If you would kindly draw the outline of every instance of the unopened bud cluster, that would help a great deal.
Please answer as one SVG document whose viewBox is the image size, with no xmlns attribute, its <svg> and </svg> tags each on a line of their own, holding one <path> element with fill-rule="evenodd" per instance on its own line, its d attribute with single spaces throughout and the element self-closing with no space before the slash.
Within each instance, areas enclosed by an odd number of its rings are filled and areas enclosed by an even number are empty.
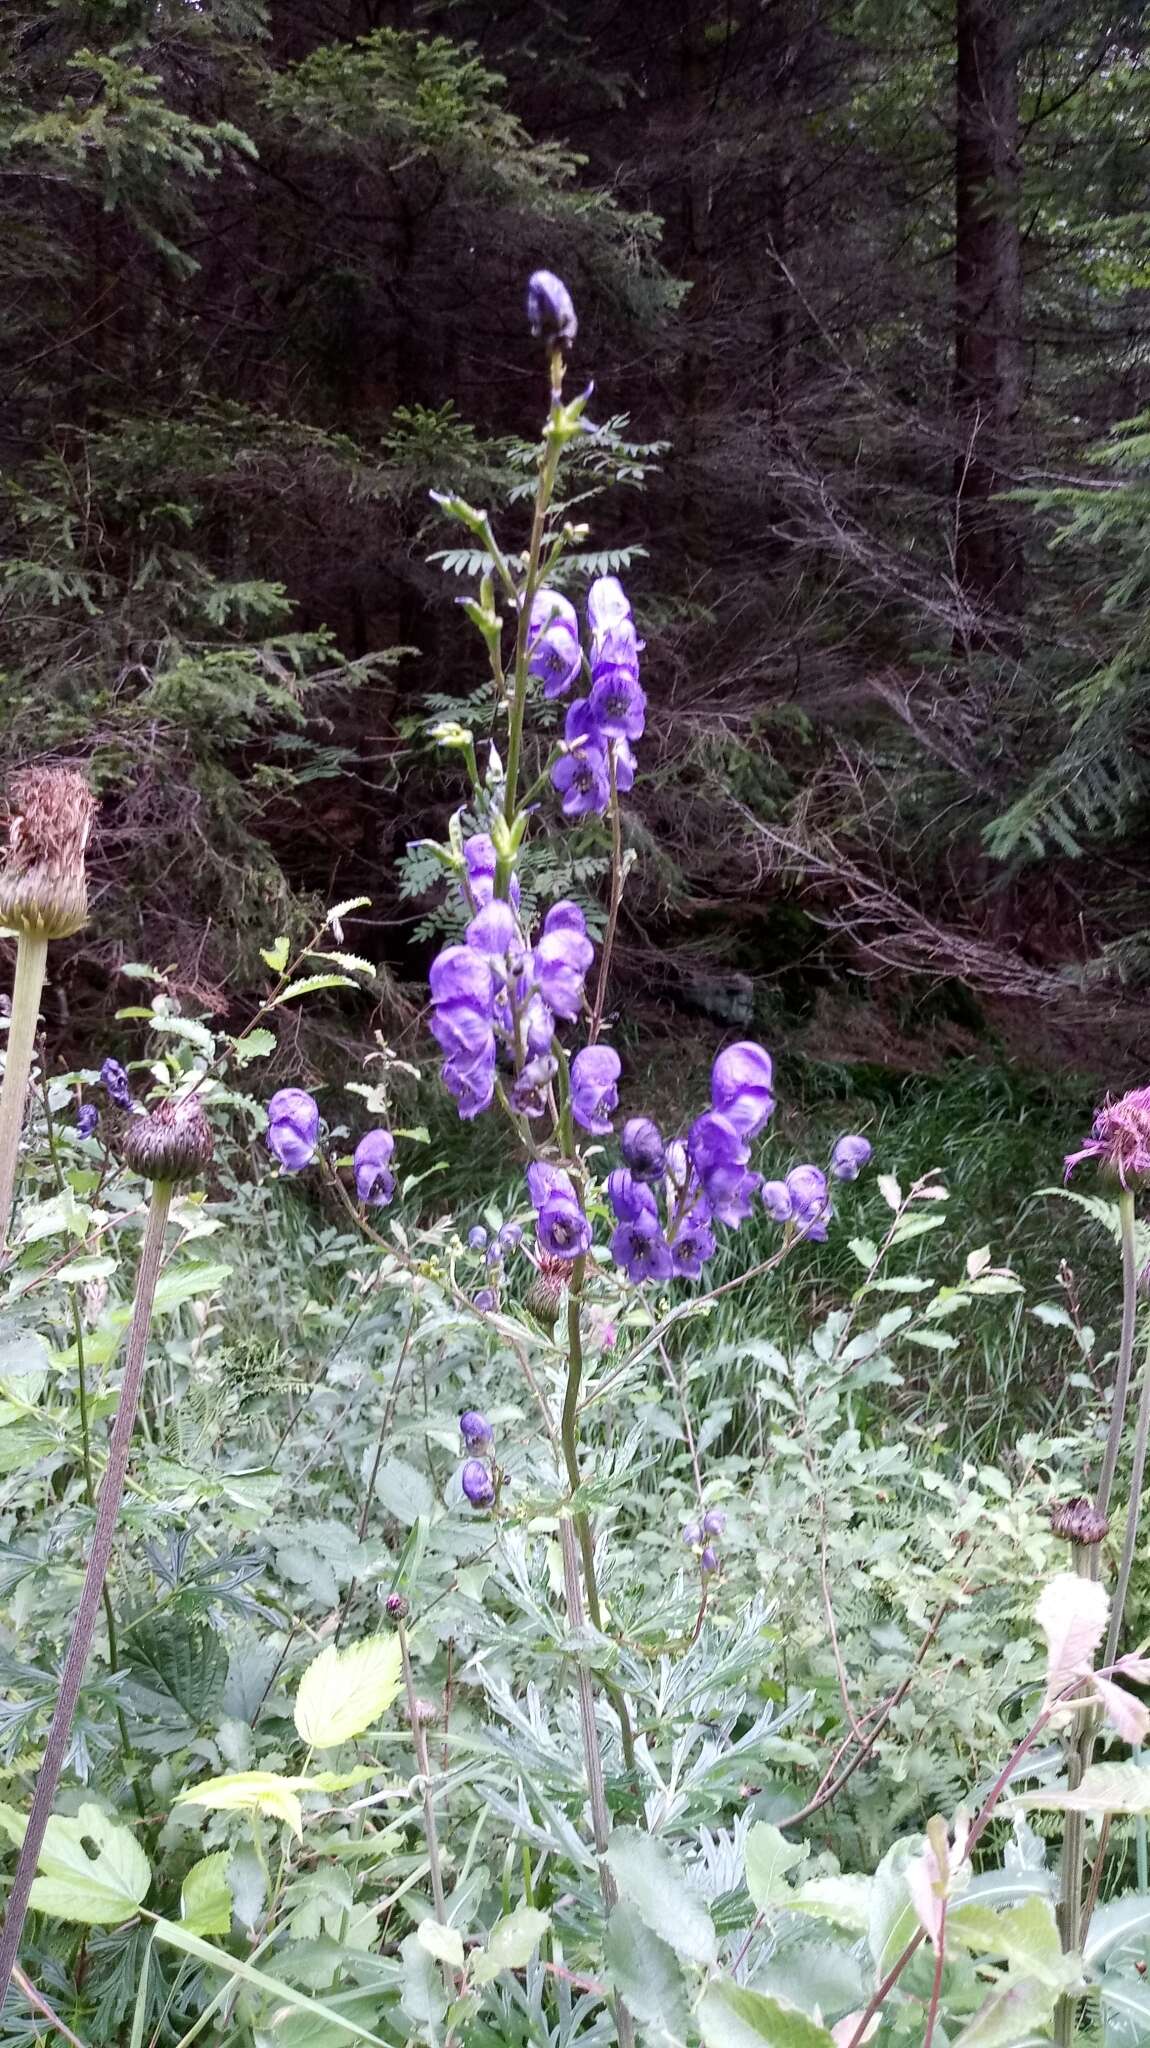
<svg viewBox="0 0 1150 2048">
<path fill-rule="evenodd" d="M 718 1570 L 720 1560 L 717 1545 L 726 1528 L 726 1514 L 720 1509 L 708 1509 L 699 1522 L 688 1522 L 683 1531 L 683 1543 L 696 1552 L 700 1569 L 705 1576 Z"/>
<path fill-rule="evenodd" d="M 491 1460 L 494 1436 L 490 1422 L 479 1410 L 469 1409 L 460 1416 L 459 1426 L 465 1449 L 469 1454 L 460 1470 L 460 1482 L 463 1494 L 471 1506 L 477 1509 L 489 1509 L 495 1502 L 497 1490 L 495 1474 Z"/>
</svg>

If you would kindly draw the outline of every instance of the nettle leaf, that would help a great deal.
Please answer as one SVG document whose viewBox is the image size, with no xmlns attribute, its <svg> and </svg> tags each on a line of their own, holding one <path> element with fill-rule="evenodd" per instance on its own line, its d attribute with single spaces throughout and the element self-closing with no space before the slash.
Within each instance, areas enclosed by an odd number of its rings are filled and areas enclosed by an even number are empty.
<svg viewBox="0 0 1150 2048">
<path fill-rule="evenodd" d="M 801 2011 L 765 1994 L 747 1990 L 723 1979 L 709 1985 L 698 2008 L 697 2021 L 705 2048 L 783 2048 L 835 2048 L 830 2032 Z"/>
<path fill-rule="evenodd" d="M 632 1905 L 651 1932 L 660 1936 L 683 1958 L 708 1968 L 717 1961 L 717 1945 L 714 1927 L 706 1908 L 692 1891 L 666 1845 L 659 1838 L 634 1829 L 624 1828 L 613 1831 L 605 1854 L 622 1899 Z"/>
<path fill-rule="evenodd" d="M 396 1698 L 402 1680 L 402 1660 L 398 1635 L 375 1635 L 343 1650 L 331 1645 L 314 1660 L 300 1682 L 295 1703 L 295 1723 L 300 1736 L 309 1746 L 323 1748 L 334 1746 L 360 1734 L 375 1723 Z"/>
<path fill-rule="evenodd" d="M 216 1041 L 211 1031 L 199 1021 L 177 1014 L 160 1014 L 152 1013 L 149 1019 L 149 1028 L 156 1033 L 178 1037 L 193 1045 L 209 1062 L 215 1059 Z"/>
<path fill-rule="evenodd" d="M 170 1697 L 195 1724 L 203 1723 L 218 1699 L 228 1674 L 228 1650 L 219 1636 L 205 1620 L 169 1615 L 159 1615 L 132 1630 L 129 1640 L 132 1673 L 151 1688 Z"/>
<path fill-rule="evenodd" d="M 1113 1814 L 1135 1816 L 1150 1813 L 1150 1771 L 1133 1762 L 1096 1764 L 1086 1771 L 1078 1787 L 1072 1790 L 1064 1787 L 1041 1788 L 1015 1796 L 1013 1803 L 1017 1806 L 1042 1810 Z"/>
<path fill-rule="evenodd" d="M 297 1836 L 302 1836 L 302 1811 L 294 1781 L 271 1772 L 256 1770 L 226 1774 L 180 1792 L 173 1803 L 199 1805 L 214 1810 L 258 1811 L 285 1821 Z"/>
<path fill-rule="evenodd" d="M 474 1982 L 481 1985 L 490 1982 L 502 1971 L 524 1968 L 551 1924 L 550 1915 L 535 1908 L 522 1907 L 495 1923 L 484 1950 L 473 1958 L 471 1974 Z"/>
<path fill-rule="evenodd" d="M 131 1917 L 147 1895 L 152 1875 L 149 1862 L 130 1829 L 115 1824 L 95 1805 L 85 1804 L 74 1819 L 54 1815 L 49 1819 L 30 1896 L 31 1908 L 68 1922 L 112 1927 Z"/>
<path fill-rule="evenodd" d="M 181 1889 L 180 1912 L 181 1924 L 197 1935 L 223 1935 L 229 1933 L 232 1916 L 232 1892 L 228 1881 L 229 1851 L 224 1849 L 205 1856 L 188 1871 Z"/>
</svg>

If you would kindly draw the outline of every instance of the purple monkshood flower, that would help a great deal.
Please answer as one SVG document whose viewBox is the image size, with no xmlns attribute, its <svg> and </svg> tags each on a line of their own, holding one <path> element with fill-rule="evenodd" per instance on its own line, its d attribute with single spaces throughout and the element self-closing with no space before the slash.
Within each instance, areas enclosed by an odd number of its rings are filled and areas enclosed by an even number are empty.
<svg viewBox="0 0 1150 2048">
<path fill-rule="evenodd" d="M 391 1133 L 383 1128 L 370 1131 L 361 1139 L 353 1155 L 353 1167 L 357 1192 L 360 1200 L 368 1206 L 384 1207 L 392 1200 L 395 1189 L 395 1177 L 389 1166 L 396 1141 Z"/>
<path fill-rule="evenodd" d="M 623 1128 L 620 1142 L 623 1158 L 635 1178 L 644 1181 L 655 1181 L 664 1173 L 666 1162 L 666 1149 L 660 1132 L 651 1118 L 629 1118 Z"/>
<path fill-rule="evenodd" d="M 720 1536 L 725 1532 L 727 1518 L 725 1512 L 719 1509 L 711 1509 L 706 1512 L 703 1518 L 702 1527 L 705 1534 L 710 1537 Z"/>
<path fill-rule="evenodd" d="M 472 1306 L 481 1313 L 487 1313 L 493 1311 L 497 1305 L 497 1296 L 492 1288 L 482 1288 L 476 1292 L 472 1299 Z"/>
<path fill-rule="evenodd" d="M 611 1238 L 611 1252 L 616 1264 L 624 1269 L 632 1284 L 668 1279 L 672 1272 L 672 1253 L 656 1220 L 643 1213 L 636 1222 L 621 1222 Z"/>
<path fill-rule="evenodd" d="M 602 774 L 609 801 L 610 775 L 609 761 L 613 758 L 616 788 L 619 793 L 627 793 L 633 786 L 635 775 L 635 757 L 627 737 L 606 738 L 592 716 L 590 698 L 579 698 L 569 706 L 565 722 L 565 740 L 570 747 L 582 742 L 585 748 L 602 758 Z"/>
<path fill-rule="evenodd" d="M 623 667 L 596 668 L 589 703 L 590 719 L 604 739 L 633 740 L 641 738 L 645 724 L 646 698 L 636 676 Z"/>
<path fill-rule="evenodd" d="M 298 1172 L 311 1163 L 317 1151 L 319 1120 L 318 1106 L 309 1094 L 299 1088 L 286 1088 L 275 1092 L 267 1107 L 268 1126 L 266 1136 L 267 1147 L 285 1172 Z"/>
<path fill-rule="evenodd" d="M 493 1430 L 488 1420 L 480 1411 L 468 1410 L 460 1414 L 459 1423 L 460 1432 L 467 1449 L 473 1451 L 493 1442 Z"/>
<path fill-rule="evenodd" d="M 463 856 L 471 897 L 477 910 L 484 907 L 493 897 L 497 860 L 494 843 L 488 834 L 475 834 L 464 843 Z"/>
<path fill-rule="evenodd" d="M 772 1060 L 763 1047 L 754 1042 L 744 1041 L 725 1048 L 717 1055 L 712 1068 L 711 1093 L 713 1108 L 727 1117 L 745 1138 L 752 1138 L 764 1127 L 774 1110 Z"/>
<path fill-rule="evenodd" d="M 699 1561 L 701 1570 L 704 1574 L 710 1574 L 716 1571 L 718 1567 L 718 1556 L 712 1544 L 707 1544 L 701 1552 Z"/>
<path fill-rule="evenodd" d="M 109 1057 L 104 1060 L 100 1069 L 100 1080 L 112 1102 L 124 1109 L 130 1108 L 132 1104 L 131 1087 L 127 1073 L 120 1063 Z"/>
<path fill-rule="evenodd" d="M 688 1153 L 713 1213 L 721 1220 L 727 1221 L 720 1204 L 727 1206 L 740 1183 L 748 1156 L 748 1147 L 745 1137 L 734 1123 L 723 1113 L 713 1110 L 698 1117 L 691 1126 L 688 1136 Z"/>
<path fill-rule="evenodd" d="M 496 961 L 504 961 L 510 954 L 526 951 L 517 917 L 508 902 L 493 898 L 468 924 L 465 935 L 468 947 Z"/>
<path fill-rule="evenodd" d="M 468 1243 L 470 1248 L 476 1251 L 481 1251 L 485 1249 L 488 1239 L 488 1233 L 482 1225 L 475 1225 L 468 1231 Z"/>
<path fill-rule="evenodd" d="M 606 1046 L 584 1047 L 572 1060 L 570 1072 L 571 1109 L 576 1122 L 585 1130 L 597 1136 L 611 1131 L 611 1118 L 618 1105 L 618 1083 L 621 1071 L 620 1058 L 613 1048 Z"/>
<path fill-rule="evenodd" d="M 594 813 L 601 815 L 607 810 L 610 800 L 609 766 L 603 748 L 587 745 L 560 758 L 551 769 L 551 783 L 562 801 L 563 814 L 571 820 Z"/>
<path fill-rule="evenodd" d="M 753 1199 L 761 1184 L 761 1175 L 736 1166 L 728 1167 L 716 1166 L 704 1181 L 706 1204 L 713 1219 L 729 1227 L 737 1228 L 751 1213 Z"/>
<path fill-rule="evenodd" d="M 794 1202 L 786 1180 L 765 1180 L 762 1185 L 761 1194 L 763 1205 L 771 1219 L 780 1223 L 790 1221 L 794 1213 Z"/>
<path fill-rule="evenodd" d="M 696 1523 L 688 1523 L 684 1528 L 682 1534 L 682 1540 L 685 1545 L 693 1548 L 698 1546 L 702 1540 L 702 1530 L 700 1525 Z"/>
<path fill-rule="evenodd" d="M 444 1083 L 455 1098 L 461 1118 L 471 1118 L 489 1106 L 494 1094 L 496 1048 L 492 1019 L 495 997 L 495 982 L 489 962 L 480 949 L 470 944 L 447 946 L 431 964 L 430 981 L 433 1009 L 430 1029 L 446 1056 L 442 1070 Z M 500 908 L 514 921 L 508 906 L 490 904 L 481 916 Z"/>
<path fill-rule="evenodd" d="M 566 286 L 555 274 L 545 270 L 537 270 L 529 279 L 527 290 L 527 316 L 532 335 L 543 339 L 548 347 L 574 343 L 577 333 L 577 320 L 571 296 Z"/>
<path fill-rule="evenodd" d="M 432 963 L 429 978 L 431 997 L 436 1006 L 464 1001 L 489 1018 L 494 1000 L 494 983 L 490 965 L 479 951 L 470 946 L 453 945 L 444 949 Z"/>
<path fill-rule="evenodd" d="M 564 696 L 580 672 L 582 659 L 577 614 L 568 599 L 550 589 L 541 589 L 536 593 L 532 606 L 528 630 L 529 673 L 543 683 L 545 699 L 553 699 Z"/>
<path fill-rule="evenodd" d="M 552 907 L 545 918 L 542 935 L 534 950 L 535 973 L 542 999 L 557 1016 L 569 1020 L 577 1019 L 582 1004 L 584 978 L 594 958 L 594 947 L 587 937 L 583 914 L 575 903 L 563 902 Z"/>
<path fill-rule="evenodd" d="M 608 1175 L 606 1186 L 608 1200 L 618 1223 L 636 1223 L 644 1216 L 651 1218 L 651 1227 L 657 1227 L 658 1213 L 656 1198 L 650 1187 L 636 1178 L 629 1168 L 617 1168 Z"/>
<path fill-rule="evenodd" d="M 528 1187 L 537 1213 L 536 1239 L 541 1250 L 561 1260 L 573 1261 L 587 1252 L 591 1243 L 591 1228 L 583 1212 L 570 1177 L 564 1170 L 543 1162 L 535 1162 L 527 1168 Z"/>
<path fill-rule="evenodd" d="M 595 579 L 589 587 L 586 602 L 586 612 L 593 643 L 597 643 L 611 628 L 631 619 L 633 609 L 618 578 L 608 575 Z"/>
<path fill-rule="evenodd" d="M 715 1242 L 705 1205 L 700 1205 L 683 1219 L 670 1244 L 674 1272 L 677 1276 L 694 1279 L 700 1276 L 703 1266 L 714 1254 Z"/>
<path fill-rule="evenodd" d="M 499 1242 L 506 1248 L 516 1248 L 522 1239 L 522 1226 L 516 1222 L 512 1221 L 503 1225 L 499 1232 Z"/>
<path fill-rule="evenodd" d="M 95 1104 L 87 1103 L 80 1106 L 77 1113 L 76 1128 L 77 1135 L 83 1140 L 92 1137 L 97 1127 L 99 1120 L 99 1111 Z"/>
<path fill-rule="evenodd" d="M 538 1055 L 527 1060 L 511 1085 L 509 1100 L 514 1111 L 531 1119 L 538 1118 L 546 1112 L 550 1085 L 558 1069 L 558 1060 L 550 1055 Z"/>
<path fill-rule="evenodd" d="M 471 1059 L 453 1055 L 444 1061 L 441 1071 L 442 1081 L 456 1101 L 460 1119 L 470 1120 L 488 1108 L 494 1097 L 495 1075 L 495 1054 L 493 1043 L 490 1054 L 480 1054 Z"/>
<path fill-rule="evenodd" d="M 791 1196 L 794 1215 L 798 1218 L 812 1211 L 816 1213 L 826 1205 L 828 1191 L 827 1180 L 820 1168 L 812 1164 L 803 1164 L 791 1169 L 786 1178 L 786 1185 Z"/>
<path fill-rule="evenodd" d="M 491 1506 L 495 1497 L 494 1481 L 489 1467 L 481 1458 L 471 1458 L 464 1463 L 460 1476 L 463 1493 L 473 1507 L 483 1508 Z"/>
<path fill-rule="evenodd" d="M 873 1149 L 869 1141 L 861 1135 L 847 1134 L 836 1140 L 831 1154 L 830 1171 L 835 1178 L 845 1181 L 854 1181 L 871 1158 Z"/>
</svg>

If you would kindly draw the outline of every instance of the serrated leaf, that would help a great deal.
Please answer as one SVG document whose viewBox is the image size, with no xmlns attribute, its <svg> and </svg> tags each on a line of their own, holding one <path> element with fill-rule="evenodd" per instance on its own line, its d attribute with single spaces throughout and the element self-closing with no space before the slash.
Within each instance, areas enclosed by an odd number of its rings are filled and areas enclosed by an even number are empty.
<svg viewBox="0 0 1150 2048">
<path fill-rule="evenodd" d="M 353 987 L 358 986 L 349 976 L 341 974 L 317 974 L 298 979 L 289 984 L 273 1001 L 273 1007 L 329 989 Z"/>
<path fill-rule="evenodd" d="M 641 2026 L 658 2029 L 676 2040 L 686 2039 L 689 2025 L 689 2011 L 681 1967 L 671 1946 L 649 1930 L 632 1904 L 622 1901 L 612 1909 L 605 1942 L 605 1959 L 610 1982 Z"/>
<path fill-rule="evenodd" d="M 148 1893 L 152 1875 L 149 1861 L 130 1830 L 113 1822 L 95 1805 L 85 1804 L 74 1819 L 53 1815 L 48 1822 L 29 1901 L 32 1909 L 74 1924 L 115 1926 L 132 1915 Z"/>
<path fill-rule="evenodd" d="M 353 911 L 370 906 L 372 900 L 369 896 L 361 895 L 343 901 L 331 907 L 327 913 L 326 922 L 330 924 L 341 920 Z"/>
<path fill-rule="evenodd" d="M 696 2016 L 705 2048 L 818 2048 L 835 2048 L 831 2033 L 800 2010 L 775 1998 L 737 1986 L 724 1978 L 707 1986 Z"/>
<path fill-rule="evenodd" d="M 670 1944 L 677 1954 L 706 1968 L 717 1961 L 717 1945 L 714 1928 L 704 1905 L 691 1890 L 665 1843 L 655 1836 L 628 1827 L 614 1830 L 605 1853 L 621 1897 L 630 1902 L 651 1931 Z"/>
<path fill-rule="evenodd" d="M 227 1676 L 228 1656 L 224 1642 L 204 1619 L 166 1613 L 141 1623 L 127 1639 L 131 1670 L 145 1685 L 171 1698 L 195 1724 L 205 1721 L 221 1692 Z"/>
<path fill-rule="evenodd" d="M 1028 1978 L 1007 1981 L 993 1991 L 975 2016 L 957 2037 L 954 2048 L 1013 2048 L 1033 2038 L 1035 2032 L 1044 2033 L 1054 2008 L 1055 1995 L 1048 1987 Z"/>
<path fill-rule="evenodd" d="M 229 1041 L 232 1058 L 237 1065 L 245 1066 L 256 1059 L 269 1056 L 276 1048 L 277 1040 L 273 1033 L 263 1028 L 257 1028 Z"/>
<path fill-rule="evenodd" d="M 290 952 L 290 941 L 287 935 L 279 935 L 270 948 L 261 949 L 261 958 L 273 973 L 281 974 L 287 964 Z"/>
<path fill-rule="evenodd" d="M 1086 1772 L 1077 1788 L 1043 1788 L 1015 1795 L 1012 1803 L 1020 1807 L 1056 1811 L 1078 1811 L 1090 1813 L 1107 1813 L 1133 1816 L 1150 1813 L 1150 1771 L 1133 1762 L 1093 1764 Z"/>
<path fill-rule="evenodd" d="M 230 1931 L 232 1916 L 232 1893 L 228 1880 L 229 1850 L 224 1849 L 205 1856 L 192 1866 L 185 1877 L 181 1890 L 180 1910 L 181 1924 L 194 1933 L 201 1935 L 225 1935 Z"/>
<path fill-rule="evenodd" d="M 494 1924 L 483 1951 L 473 1958 L 471 1973 L 474 1982 L 481 1985 L 490 1982 L 502 1971 L 524 1968 L 551 1924 L 550 1915 L 535 1908 L 521 1907 Z"/>
<path fill-rule="evenodd" d="M 427 1918 L 420 1923 L 416 1931 L 418 1940 L 432 1957 L 454 1969 L 462 1970 L 464 1961 L 463 1939 L 458 1929 L 441 1924 L 433 1918 Z"/>
<path fill-rule="evenodd" d="M 809 1852 L 809 1845 L 789 1843 L 777 1828 L 767 1821 L 754 1823 L 747 1834 L 745 1853 L 745 1877 L 748 1891 L 757 1909 L 763 1911 L 781 1901 L 791 1904 L 792 1888 L 786 1881 L 786 1873 L 805 1860 Z"/>
<path fill-rule="evenodd" d="M 312 951 L 307 957 L 313 959 L 321 959 L 331 962 L 348 974 L 358 974 L 374 979 L 378 971 L 375 964 L 360 956 L 344 952 L 328 951 Z"/>
<path fill-rule="evenodd" d="M 1057 1574 L 1044 1588 L 1035 1607 L 1035 1618 L 1046 1638 L 1048 1651 L 1046 1698 L 1048 1702 L 1062 1692 L 1074 1676 L 1092 1668 L 1095 1654 L 1106 1628 L 1109 1611 L 1109 1595 L 1098 1581 L 1086 1579 L 1073 1572 Z"/>
<path fill-rule="evenodd" d="M 291 1780 L 271 1772 L 256 1770 L 227 1774 L 205 1781 L 178 1794 L 174 1803 L 204 1806 L 213 1810 L 258 1811 L 286 1821 L 298 1838 L 302 1834 L 302 1815 L 299 1797 Z"/>
<path fill-rule="evenodd" d="M 887 1174 L 877 1176 L 877 1186 L 884 1200 L 891 1209 L 897 1212 L 901 1206 L 903 1197 L 901 1187 L 898 1181 L 894 1176 Z"/>
<path fill-rule="evenodd" d="M 373 1725 L 393 1702 L 400 1688 L 402 1673 L 401 1649 L 397 1635 L 375 1635 L 343 1650 L 331 1645 L 312 1662 L 299 1684 L 295 1706 L 295 1724 L 302 1739 L 312 1747 L 327 1748 L 355 1737 Z"/>
<path fill-rule="evenodd" d="M 214 1060 L 216 1049 L 216 1040 L 211 1031 L 199 1021 L 177 1014 L 152 1014 L 149 1019 L 150 1029 L 159 1034 L 178 1037 L 194 1045 L 209 1061 Z"/>
<path fill-rule="evenodd" d="M 867 1270 L 874 1266 L 878 1257 L 878 1249 L 874 1241 L 868 1238 L 851 1238 L 849 1242 L 849 1248 L 856 1260 Z"/>
</svg>

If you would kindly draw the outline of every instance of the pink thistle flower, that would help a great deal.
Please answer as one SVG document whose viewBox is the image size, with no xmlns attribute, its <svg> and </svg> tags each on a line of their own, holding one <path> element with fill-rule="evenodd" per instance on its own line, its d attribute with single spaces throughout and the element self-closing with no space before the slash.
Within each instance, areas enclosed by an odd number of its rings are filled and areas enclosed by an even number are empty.
<svg viewBox="0 0 1150 2048">
<path fill-rule="evenodd" d="M 1150 1086 L 1132 1090 L 1117 1100 L 1108 1099 L 1095 1115 L 1090 1137 L 1080 1149 L 1065 1158 L 1065 1176 L 1067 1180 L 1076 1166 L 1086 1160 L 1097 1160 L 1116 1177 L 1124 1189 L 1132 1182 L 1150 1176 Z"/>
</svg>

